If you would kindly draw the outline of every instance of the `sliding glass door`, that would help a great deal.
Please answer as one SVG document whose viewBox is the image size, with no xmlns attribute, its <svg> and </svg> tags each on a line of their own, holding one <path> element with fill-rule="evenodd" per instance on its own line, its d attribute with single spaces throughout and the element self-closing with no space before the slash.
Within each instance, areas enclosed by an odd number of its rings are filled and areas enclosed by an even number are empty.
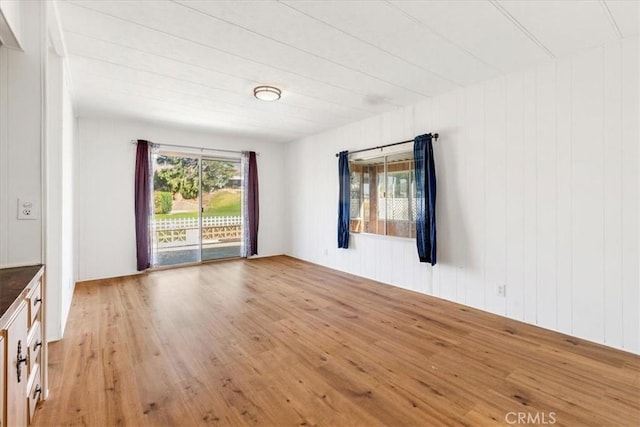
<svg viewBox="0 0 640 427">
<path fill-rule="evenodd" d="M 242 233 L 242 226 L 241 203 L 242 195 L 241 166 L 239 160 L 231 160 L 203 158 L 202 163 L 202 249 L 201 256 L 202 260 L 208 260 L 235 257 L 239 257 Z"/>
<path fill-rule="evenodd" d="M 219 159 L 183 154 L 163 152 L 153 155 L 153 216 L 151 220 L 152 242 L 153 247 L 152 266 L 159 267 L 190 263 L 239 256 L 242 232 L 241 199 L 242 186 L 239 159 Z"/>
</svg>

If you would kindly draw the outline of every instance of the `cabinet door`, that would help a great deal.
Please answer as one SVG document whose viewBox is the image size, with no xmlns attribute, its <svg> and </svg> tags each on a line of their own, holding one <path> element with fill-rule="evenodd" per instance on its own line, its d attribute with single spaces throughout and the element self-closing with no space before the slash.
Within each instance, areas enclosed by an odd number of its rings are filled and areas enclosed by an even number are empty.
<svg viewBox="0 0 640 427">
<path fill-rule="evenodd" d="M 7 349 L 6 358 L 7 362 L 6 371 L 6 379 L 7 383 L 6 388 L 6 426 L 27 426 L 27 419 L 26 388 L 28 380 L 28 375 L 26 361 L 28 352 L 27 341 L 27 330 L 28 312 L 26 303 L 22 303 L 11 320 L 6 331 Z"/>
</svg>

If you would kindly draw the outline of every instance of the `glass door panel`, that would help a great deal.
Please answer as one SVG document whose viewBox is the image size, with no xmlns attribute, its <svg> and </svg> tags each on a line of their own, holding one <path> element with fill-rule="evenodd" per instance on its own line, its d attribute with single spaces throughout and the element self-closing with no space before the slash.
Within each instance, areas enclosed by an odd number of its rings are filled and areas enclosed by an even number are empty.
<svg viewBox="0 0 640 427">
<path fill-rule="evenodd" d="M 152 248 L 152 265 L 157 267 L 188 263 L 201 262 L 200 224 L 201 220 L 200 177 L 200 158 L 166 153 L 158 153 L 153 155 L 153 216 L 151 220 Z"/>
<path fill-rule="evenodd" d="M 242 215 L 241 211 L 242 189 L 242 178 L 240 161 L 235 159 L 224 159 L 202 158 L 202 252 L 201 257 L 202 261 L 234 257 L 239 257 L 242 240 Z"/>
</svg>

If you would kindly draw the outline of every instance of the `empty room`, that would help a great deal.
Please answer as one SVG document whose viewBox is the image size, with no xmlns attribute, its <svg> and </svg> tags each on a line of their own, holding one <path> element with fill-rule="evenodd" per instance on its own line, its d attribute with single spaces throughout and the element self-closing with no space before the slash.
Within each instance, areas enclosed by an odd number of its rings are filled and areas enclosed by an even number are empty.
<svg viewBox="0 0 640 427">
<path fill-rule="evenodd" d="M 84 426 L 487 426 L 640 426 L 640 89 L 639 0 L 383 0 L 359 1 L 233 0 L 0 0 L 0 425 L 13 427 Z"/>
</svg>

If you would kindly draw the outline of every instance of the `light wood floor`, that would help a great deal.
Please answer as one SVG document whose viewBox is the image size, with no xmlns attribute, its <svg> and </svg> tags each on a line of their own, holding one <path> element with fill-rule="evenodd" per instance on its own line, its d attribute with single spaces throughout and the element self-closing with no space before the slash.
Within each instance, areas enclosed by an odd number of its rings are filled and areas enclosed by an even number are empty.
<svg viewBox="0 0 640 427">
<path fill-rule="evenodd" d="M 284 257 L 249 260 L 238 260 L 156 272 L 141 276 L 90 282 L 77 286 L 64 340 L 50 345 L 50 399 L 37 410 L 35 426 L 72 425 L 105 426 L 142 426 L 239 425 L 410 426 L 506 424 L 523 412 L 549 424 L 579 426 L 640 425 L 640 358 L 636 356 L 412 292 L 403 290 Z"/>
</svg>

